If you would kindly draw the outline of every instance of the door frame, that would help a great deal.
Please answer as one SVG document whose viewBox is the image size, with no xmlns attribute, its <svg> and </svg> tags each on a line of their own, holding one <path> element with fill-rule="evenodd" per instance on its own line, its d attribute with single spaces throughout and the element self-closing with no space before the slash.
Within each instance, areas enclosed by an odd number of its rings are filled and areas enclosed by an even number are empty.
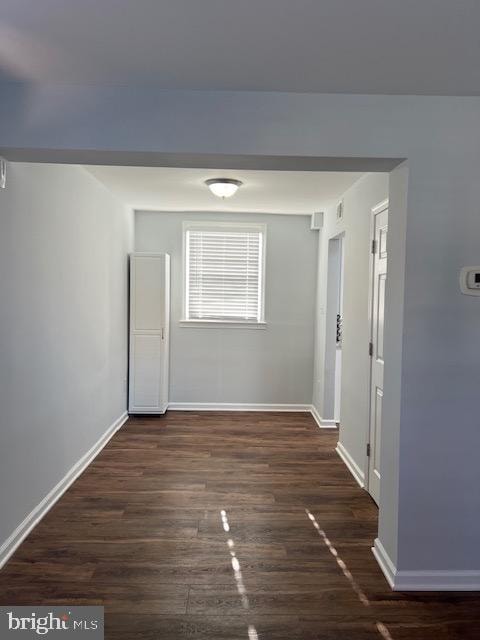
<svg viewBox="0 0 480 640">
<path fill-rule="evenodd" d="M 374 223 L 376 215 L 389 208 L 389 198 L 387 198 L 371 208 L 370 217 L 369 246 L 369 277 L 368 310 L 369 342 L 368 348 L 369 372 L 368 397 L 368 420 L 365 438 L 365 447 L 364 486 L 365 490 L 370 494 L 370 464 L 371 458 L 367 453 L 367 448 L 370 444 L 371 436 L 372 404 L 371 400 L 372 392 L 372 355 L 370 355 L 370 346 L 373 342 L 373 312 L 374 290 L 374 265 L 375 255 L 373 250 L 373 246 L 375 229 Z M 387 255 L 387 266 L 388 264 L 388 253 Z"/>
<path fill-rule="evenodd" d="M 336 346 L 335 342 L 336 326 L 336 318 L 338 309 L 342 263 L 342 251 L 344 251 L 344 244 L 345 232 L 341 231 L 327 240 L 327 270 L 326 287 L 324 361 L 324 388 L 323 392 L 324 412 L 323 419 L 329 423 L 332 427 L 336 426 L 335 414 L 336 376 Z"/>
<path fill-rule="evenodd" d="M 336 343 L 335 348 L 334 392 L 334 420 L 339 428 L 341 421 L 341 397 L 342 375 L 342 344 L 340 341 L 340 347 Z M 339 311 L 343 321 L 344 278 L 345 254 L 345 231 L 343 231 L 332 239 L 338 241 L 338 248 L 339 252 L 338 259 L 338 284 L 336 317 Z"/>
</svg>

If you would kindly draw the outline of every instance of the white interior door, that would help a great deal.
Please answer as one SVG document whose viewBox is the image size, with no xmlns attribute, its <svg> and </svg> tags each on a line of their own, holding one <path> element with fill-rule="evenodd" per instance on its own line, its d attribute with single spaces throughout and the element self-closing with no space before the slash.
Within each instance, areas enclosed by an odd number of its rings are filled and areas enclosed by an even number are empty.
<svg viewBox="0 0 480 640">
<path fill-rule="evenodd" d="M 375 501 L 379 503 L 380 485 L 380 461 L 384 368 L 384 327 L 385 295 L 387 270 L 388 203 L 383 203 L 374 209 L 372 213 L 373 217 L 372 226 L 373 230 L 371 296 L 372 305 L 371 312 L 372 316 L 371 331 L 371 379 L 369 443 L 367 447 L 367 453 L 369 462 L 368 477 L 368 490 Z"/>
</svg>

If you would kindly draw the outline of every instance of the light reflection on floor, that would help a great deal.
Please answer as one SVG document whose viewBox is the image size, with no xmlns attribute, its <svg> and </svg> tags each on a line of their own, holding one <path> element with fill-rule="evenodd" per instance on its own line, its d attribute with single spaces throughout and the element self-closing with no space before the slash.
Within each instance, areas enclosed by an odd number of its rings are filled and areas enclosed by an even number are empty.
<svg viewBox="0 0 480 640">
<path fill-rule="evenodd" d="M 308 510 L 308 509 L 304 509 L 307 515 L 316 530 L 331 554 L 334 557 L 337 564 L 348 581 L 362 604 L 367 607 L 370 607 L 370 602 L 363 591 L 356 582 L 344 561 L 340 557 L 336 549 L 332 544 L 325 532 L 318 523 L 314 515 Z M 393 640 L 393 639 L 387 627 L 382 622 L 376 621 L 376 628 L 377 630 L 384 640 Z"/>
<path fill-rule="evenodd" d="M 381 636 L 386 640 L 393 640 L 393 639 L 389 631 L 386 626 L 382 623 L 377 621 L 376 626 L 376 627 Z"/>
<path fill-rule="evenodd" d="M 370 606 L 370 602 L 362 590 L 355 581 L 351 573 L 343 561 L 339 556 L 337 551 L 321 528 L 313 515 L 307 508 L 306 512 L 310 520 L 330 552 L 335 559 L 343 574 L 347 579 L 360 601 L 365 606 Z"/>
<path fill-rule="evenodd" d="M 360 601 L 364 606 L 369 607 L 370 603 L 366 595 L 356 582 L 344 561 L 341 558 L 325 532 L 318 523 L 314 515 L 307 509 L 305 509 L 306 514 L 331 554 Z M 242 606 L 245 610 L 249 610 L 250 606 L 242 574 L 240 561 L 235 550 L 235 544 L 233 538 L 229 537 L 227 540 L 227 544 L 231 558 L 231 563 L 237 590 L 241 600 Z M 381 621 L 376 621 L 376 628 L 381 637 L 385 640 L 393 640 L 393 639 L 388 629 Z M 231 529 L 227 514 L 225 510 L 220 511 L 222 526 L 226 533 L 230 533 Z M 260 640 L 256 629 L 254 625 L 248 625 L 248 640 Z"/>
<path fill-rule="evenodd" d="M 221 513 L 220 511 L 222 522 L 223 528 L 225 532 L 229 532 L 230 531 L 230 527 L 228 521 L 227 515 L 225 510 L 221 510 Z"/>
<path fill-rule="evenodd" d="M 231 558 L 231 563 L 237 590 L 241 600 L 242 606 L 245 610 L 249 610 L 250 606 L 243 579 L 240 562 L 235 551 L 235 543 L 231 537 L 227 539 L 227 544 Z M 227 514 L 225 510 L 221 510 L 220 514 L 223 528 L 226 533 L 230 533 L 230 526 Z M 259 636 L 254 625 L 248 625 L 248 640 L 259 640 Z"/>
<path fill-rule="evenodd" d="M 249 625 L 248 630 L 248 636 L 249 640 L 259 640 L 259 637 L 257 632 L 254 626 L 253 625 Z"/>
</svg>

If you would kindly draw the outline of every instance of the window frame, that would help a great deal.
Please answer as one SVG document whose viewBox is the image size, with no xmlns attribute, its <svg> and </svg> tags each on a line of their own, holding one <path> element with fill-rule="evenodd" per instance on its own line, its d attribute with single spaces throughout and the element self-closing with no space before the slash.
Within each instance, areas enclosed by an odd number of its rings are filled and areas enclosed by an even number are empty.
<svg viewBox="0 0 480 640">
<path fill-rule="evenodd" d="M 267 225 L 263 223 L 251 223 L 220 221 L 184 221 L 182 225 L 182 263 L 183 267 L 182 318 L 179 323 L 180 327 L 225 328 L 239 328 L 262 329 L 266 328 L 265 313 L 266 249 L 266 241 Z M 200 231 L 229 230 L 261 233 L 260 256 L 259 266 L 261 270 L 260 279 L 260 293 L 259 300 L 260 306 L 258 320 L 222 319 L 191 319 L 187 317 L 189 286 L 188 278 L 189 272 L 189 257 L 187 249 L 187 234 L 189 230 Z"/>
</svg>

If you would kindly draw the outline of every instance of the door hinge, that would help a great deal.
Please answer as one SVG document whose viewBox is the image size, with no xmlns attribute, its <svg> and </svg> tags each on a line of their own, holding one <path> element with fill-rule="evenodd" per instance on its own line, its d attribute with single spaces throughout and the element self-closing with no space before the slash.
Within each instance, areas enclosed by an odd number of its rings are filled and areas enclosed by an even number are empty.
<svg viewBox="0 0 480 640">
<path fill-rule="evenodd" d="M 369 342 L 368 353 L 369 351 L 369 356 L 372 357 L 373 355 L 373 343 L 371 342 Z"/>
<path fill-rule="evenodd" d="M 368 457 L 370 457 L 371 453 L 371 446 L 369 442 L 366 447 L 367 458 Z"/>
<path fill-rule="evenodd" d="M 372 241 L 371 248 L 371 253 L 374 254 L 376 253 L 377 247 L 377 242 L 374 238 Z"/>
</svg>

